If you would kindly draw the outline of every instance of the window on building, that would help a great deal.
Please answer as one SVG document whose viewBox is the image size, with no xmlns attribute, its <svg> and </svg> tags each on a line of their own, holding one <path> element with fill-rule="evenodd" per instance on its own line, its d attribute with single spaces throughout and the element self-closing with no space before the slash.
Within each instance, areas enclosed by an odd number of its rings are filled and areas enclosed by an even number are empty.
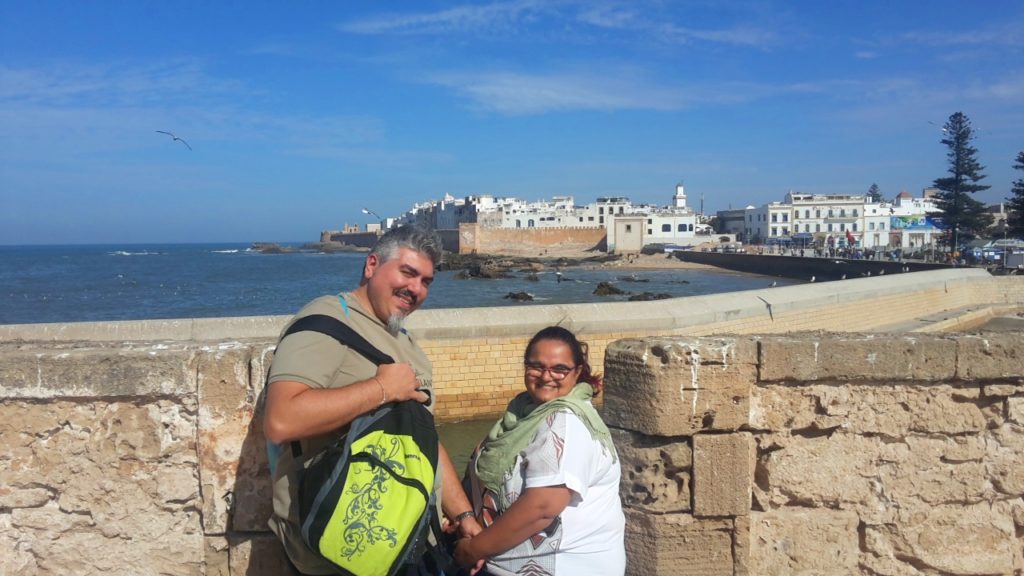
<svg viewBox="0 0 1024 576">
<path fill-rule="evenodd" d="M 783 213 L 782 216 L 782 222 L 788 222 L 788 213 Z"/>
<path fill-rule="evenodd" d="M 852 230 L 856 232 L 857 230 L 858 232 L 858 227 L 857 223 L 853 223 L 852 226 Z"/>
<path fill-rule="evenodd" d="M 876 223 L 873 222 L 869 223 L 869 230 L 875 230 L 875 224 Z"/>
<path fill-rule="evenodd" d="M 783 228 L 782 231 L 782 235 L 784 236 L 788 236 L 789 234 L 789 229 L 787 228 Z"/>
<path fill-rule="evenodd" d="M 581 216 L 580 218 L 579 216 L 579 222 L 583 222 L 584 220 L 585 219 Z"/>
<path fill-rule="evenodd" d="M 771 220 L 773 223 L 778 221 L 777 219 L 779 214 L 773 213 L 771 215 Z"/>
<path fill-rule="evenodd" d="M 821 232 L 821 224 L 816 224 L 815 227 L 815 231 L 817 232 Z"/>
<path fill-rule="evenodd" d="M 832 232 L 833 230 L 833 224 L 829 223 L 827 226 L 827 230 L 828 232 Z"/>
<path fill-rule="evenodd" d="M 521 228 L 522 226 L 521 220 L 517 219 L 516 222 L 516 228 Z"/>
<path fill-rule="evenodd" d="M 845 231 L 845 223 L 840 223 L 840 231 Z"/>
<path fill-rule="evenodd" d="M 652 229 L 647 229 L 647 233 L 649 236 L 653 234 L 653 233 Z"/>
<path fill-rule="evenodd" d="M 594 221 L 594 217 L 592 216 L 588 216 L 588 221 L 592 222 Z"/>
<path fill-rule="evenodd" d="M 885 224 L 884 222 L 879 224 L 879 228 L 880 230 L 884 230 L 885 228 Z"/>
<path fill-rule="evenodd" d="M 685 232 L 686 230 L 686 225 L 684 224 L 679 224 L 677 227 L 677 231 L 680 232 Z"/>
<path fill-rule="evenodd" d="M 534 227 L 535 225 L 535 223 L 533 219 L 529 219 L 527 223 L 527 226 L 530 227 Z"/>
<path fill-rule="evenodd" d="M 853 209 L 852 214 L 855 218 L 856 217 L 859 215 L 859 210 L 857 209 Z"/>
<path fill-rule="evenodd" d="M 663 224 L 661 230 L 663 232 L 671 232 L 671 225 L 669 224 Z"/>
<path fill-rule="evenodd" d="M 810 224 L 805 224 L 805 232 L 809 233 L 810 231 Z"/>
<path fill-rule="evenodd" d="M 827 214 L 829 218 L 834 216 L 834 212 L 833 209 L 829 209 Z"/>
<path fill-rule="evenodd" d="M 688 230 L 692 232 L 694 229 L 694 225 L 689 223 Z"/>
<path fill-rule="evenodd" d="M 840 217 L 845 217 L 846 215 L 846 211 L 845 209 L 841 209 L 840 212 Z"/>
<path fill-rule="evenodd" d="M 604 224 L 604 216 L 599 216 L 599 224 Z"/>
<path fill-rule="evenodd" d="M 771 227 L 771 236 L 778 236 L 777 227 Z"/>
<path fill-rule="evenodd" d="M 599 215 L 603 215 L 604 213 L 604 207 L 599 207 Z"/>
<path fill-rule="evenodd" d="M 805 218 L 810 218 L 810 211 L 809 209 L 805 209 Z"/>
<path fill-rule="evenodd" d="M 625 232 L 627 233 L 631 233 L 632 231 L 632 225 L 630 224 L 626 224 L 625 227 Z"/>
<path fill-rule="evenodd" d="M 618 209 L 618 214 L 620 214 L 620 215 L 624 213 L 624 208 L 623 206 L 619 206 Z"/>
<path fill-rule="evenodd" d="M 650 225 L 652 224 L 652 219 L 647 219 L 647 224 Z"/>
</svg>

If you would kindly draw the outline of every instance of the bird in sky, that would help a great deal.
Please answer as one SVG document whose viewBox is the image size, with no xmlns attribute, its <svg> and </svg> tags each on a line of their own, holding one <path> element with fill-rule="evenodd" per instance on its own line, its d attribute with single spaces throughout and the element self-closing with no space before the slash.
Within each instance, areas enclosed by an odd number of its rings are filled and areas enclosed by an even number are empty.
<svg viewBox="0 0 1024 576">
<path fill-rule="evenodd" d="M 187 147 L 191 151 L 192 149 L 190 145 L 183 139 L 168 131 L 156 130 L 157 133 L 165 134 L 171 136 L 174 141 L 179 141 Z"/>
</svg>

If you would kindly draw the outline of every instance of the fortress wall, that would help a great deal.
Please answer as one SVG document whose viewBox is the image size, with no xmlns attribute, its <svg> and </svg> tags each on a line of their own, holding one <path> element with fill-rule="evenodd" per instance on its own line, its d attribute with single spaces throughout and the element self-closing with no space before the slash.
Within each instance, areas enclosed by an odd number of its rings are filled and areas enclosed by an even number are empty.
<svg viewBox="0 0 1024 576">
<path fill-rule="evenodd" d="M 602 415 L 613 431 L 624 471 L 621 492 L 627 515 L 628 574 L 774 575 L 809 574 L 1020 574 L 1024 569 L 1024 350 L 1021 333 L 978 336 L 793 334 L 752 338 L 676 337 L 632 339 L 615 342 L 605 355 L 609 389 Z"/>
<path fill-rule="evenodd" d="M 562 322 L 591 343 L 594 364 L 604 364 L 610 386 L 604 407 L 624 452 L 662 446 L 645 457 L 670 478 L 651 485 L 650 503 L 670 492 L 693 494 L 689 516 L 673 503 L 660 515 L 634 517 L 641 510 L 631 504 L 631 554 L 663 535 L 721 553 L 712 543 L 730 541 L 729 557 L 712 557 L 739 571 L 744 562 L 784 562 L 782 549 L 817 540 L 777 540 L 769 526 L 801 526 L 790 512 L 812 513 L 813 526 L 849 522 L 852 503 L 788 486 L 802 474 L 800 455 L 814 455 L 820 474 L 857 472 L 868 457 L 862 455 L 853 468 L 842 459 L 861 444 L 812 444 L 819 431 L 847 422 L 820 437 L 853 438 L 877 449 L 873 466 L 889 474 L 925 474 L 935 485 L 968 469 L 987 475 L 971 486 L 992 485 L 970 499 L 970 508 L 992 508 L 993 543 L 1005 544 L 1009 517 L 1020 534 L 1022 512 L 994 496 L 1012 490 L 1024 473 L 1018 434 L 1021 421 L 1020 334 L 993 339 L 916 336 L 911 340 L 821 335 L 720 339 L 701 353 L 705 369 L 719 363 L 722 373 L 689 366 L 669 378 L 623 369 L 619 339 L 657 335 L 681 335 L 779 333 L 796 329 L 869 330 L 912 322 L 916 315 L 1024 304 L 1022 280 L 960 270 L 781 288 L 657 302 L 421 311 L 410 320 L 411 328 L 433 360 L 442 420 L 496 414 L 521 387 L 521 353 L 529 336 L 545 325 Z M 257 404 L 276 336 L 288 317 L 274 317 L 16 326 L 0 326 L 0 540 L 1 574 L 281 574 L 279 549 L 265 529 L 269 508 L 269 487 Z M 902 558 L 914 539 L 938 537 L 959 502 L 943 502 L 947 514 L 926 525 L 911 518 L 925 532 L 897 534 L 882 520 L 857 520 L 856 527 L 872 525 L 879 555 L 889 546 Z M 666 391 L 691 411 L 648 418 L 642 400 L 652 394 L 629 387 L 667 381 Z M 920 443 L 938 438 L 954 447 L 973 441 L 959 452 L 950 448 L 937 462 L 910 460 L 899 466 L 888 461 L 917 453 Z M 881 434 L 875 422 L 900 417 L 903 402 L 907 413 L 952 407 Z M 972 409 L 971 429 L 927 428 Z M 745 508 L 734 483 L 736 473 L 760 499 Z M 700 483 L 703 459 L 735 468 L 707 468 L 713 481 Z M 828 371 L 855 356 L 862 371 Z M 1001 568 L 1006 558 L 985 548 L 984 561 Z M 880 398 L 858 408 L 844 408 L 848 398 Z M 664 435 L 660 421 L 692 423 Z M 725 501 L 696 500 L 706 487 Z M 879 473 L 857 486 L 875 487 L 887 477 Z M 739 455 L 749 449 L 752 472 L 745 472 Z M 633 489 L 634 477 L 622 488 L 629 504 Z M 773 303 L 773 321 L 760 297 Z M 650 562 L 669 557 L 650 552 Z M 935 346 L 945 353 L 924 355 Z"/>
<path fill-rule="evenodd" d="M 606 232 L 604 228 L 531 228 L 511 229 L 482 227 L 478 224 L 459 224 L 459 252 L 465 254 L 475 253 L 490 254 L 528 253 L 536 255 L 550 248 L 581 250 L 590 250 L 604 243 Z"/>
</svg>

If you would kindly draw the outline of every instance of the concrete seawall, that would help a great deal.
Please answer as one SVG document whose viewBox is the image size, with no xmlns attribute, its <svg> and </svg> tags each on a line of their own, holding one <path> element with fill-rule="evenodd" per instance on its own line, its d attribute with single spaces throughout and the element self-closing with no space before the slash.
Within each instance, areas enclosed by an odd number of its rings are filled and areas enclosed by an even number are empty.
<svg viewBox="0 0 1024 576">
<path fill-rule="evenodd" d="M 496 414 L 521 387 L 521 355 L 527 339 L 542 326 L 559 323 L 579 332 L 609 377 L 604 415 L 616 431 L 624 466 L 622 494 L 630 515 L 630 573 L 758 574 L 853 573 L 869 567 L 879 573 L 1000 574 L 1020 570 L 1024 513 L 1019 482 L 1024 454 L 1020 333 L 993 337 L 830 335 L 797 331 L 919 332 L 976 325 L 995 311 L 1024 307 L 1024 279 L 959 269 L 650 302 L 420 311 L 409 325 L 434 363 L 440 418 L 447 420 Z M 257 402 L 277 334 L 289 317 L 269 317 L 0 326 L 0 547 L 0 574 L 283 574 L 279 548 L 265 530 L 270 498 Z M 964 478 L 970 489 L 908 495 L 907 483 L 923 477 L 941 487 L 947 478 Z M 899 504 L 888 516 L 871 512 L 886 500 L 867 498 L 872 492 Z M 924 442 L 946 447 L 927 451 L 894 449 Z M 846 500 L 837 498 L 834 484 L 858 490 Z M 813 553 L 820 533 L 830 545 L 827 555 Z M 985 572 L 970 572 L 957 556 L 984 567 Z M 811 462 L 817 475 L 810 479 L 802 468 Z"/>
</svg>

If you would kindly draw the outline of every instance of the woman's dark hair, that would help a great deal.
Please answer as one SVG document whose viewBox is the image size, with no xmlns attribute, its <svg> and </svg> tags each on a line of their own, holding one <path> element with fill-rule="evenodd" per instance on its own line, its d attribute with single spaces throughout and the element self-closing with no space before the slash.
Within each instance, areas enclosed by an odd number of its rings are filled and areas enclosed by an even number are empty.
<svg viewBox="0 0 1024 576">
<path fill-rule="evenodd" d="M 603 379 L 601 375 L 593 372 L 588 360 L 588 345 L 578 340 L 572 332 L 559 326 L 549 326 L 536 333 L 529 342 L 524 353 L 524 362 L 528 362 L 534 347 L 540 341 L 548 340 L 561 342 L 567 345 L 571 350 L 574 364 L 580 368 L 580 373 L 577 382 L 586 382 L 593 387 L 595 396 L 599 395 L 603 388 Z"/>
</svg>

